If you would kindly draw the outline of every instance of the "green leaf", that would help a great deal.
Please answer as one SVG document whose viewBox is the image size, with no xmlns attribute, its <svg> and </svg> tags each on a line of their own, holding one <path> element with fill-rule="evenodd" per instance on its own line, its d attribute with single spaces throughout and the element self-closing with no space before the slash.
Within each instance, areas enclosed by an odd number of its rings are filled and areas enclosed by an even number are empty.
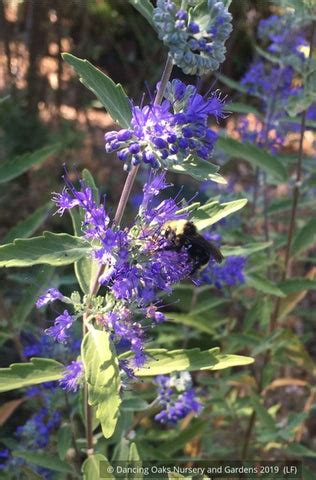
<svg viewBox="0 0 316 480">
<path fill-rule="evenodd" d="M 203 351 L 197 348 L 189 350 L 178 350 L 168 351 L 165 349 L 152 349 L 144 351 L 148 354 L 148 359 L 144 367 L 135 370 L 135 374 L 139 376 L 153 376 L 163 374 L 168 374 L 176 371 L 219 370 L 232 367 L 251 364 L 254 360 L 250 357 L 236 355 L 220 354 L 218 348 Z M 132 356 L 131 351 L 119 356 L 119 358 L 127 358 Z"/>
<path fill-rule="evenodd" d="M 247 199 L 241 199 L 221 204 L 217 201 L 212 201 L 203 205 L 197 209 L 194 213 L 192 220 L 195 224 L 198 230 L 200 231 L 211 226 L 227 216 L 239 210 L 245 206 L 247 202 Z"/>
<path fill-rule="evenodd" d="M 278 286 L 286 295 L 306 290 L 315 290 L 316 288 L 316 280 L 314 280 L 306 278 L 292 278 L 281 282 L 279 282 Z"/>
<path fill-rule="evenodd" d="M 215 298 L 217 297 L 213 298 L 210 298 L 206 300 L 199 301 L 197 305 L 192 309 L 189 311 L 190 315 L 198 315 L 202 313 L 209 312 L 216 307 L 217 307 L 224 304 L 229 300 L 221 298 Z M 200 292 L 203 293 L 202 289 L 204 290 L 203 286 L 201 287 L 200 288 Z"/>
<path fill-rule="evenodd" d="M 97 187 L 94 179 L 91 173 L 88 169 L 84 168 L 82 172 L 82 178 L 86 186 L 90 187 L 92 191 L 94 200 L 98 203 L 100 201 L 100 197 L 98 188 Z"/>
<path fill-rule="evenodd" d="M 140 456 L 137 447 L 135 443 L 131 443 L 130 446 L 128 456 L 128 462 L 129 462 L 133 465 L 137 465 L 138 468 L 142 466 L 142 464 Z M 143 474 L 139 471 L 134 473 L 133 472 L 129 472 L 126 477 L 126 480 L 143 480 Z"/>
<path fill-rule="evenodd" d="M 214 334 L 214 328 L 210 319 L 203 316 L 194 315 L 193 313 L 182 314 L 178 313 L 168 312 L 167 316 L 167 320 L 175 323 L 191 327 L 198 330 L 211 335 Z"/>
<path fill-rule="evenodd" d="M 260 398 L 256 395 L 252 394 L 250 398 L 254 409 L 256 411 L 258 418 L 260 421 L 262 426 L 271 432 L 276 432 L 276 427 L 275 422 L 273 418 L 261 402 Z"/>
<path fill-rule="evenodd" d="M 174 454 L 181 449 L 191 441 L 195 437 L 203 432 L 207 426 L 204 420 L 194 420 L 187 428 L 182 431 L 177 435 L 176 439 L 169 440 L 163 443 L 163 444 L 160 448 L 162 453 L 163 453 L 169 457 Z"/>
<path fill-rule="evenodd" d="M 40 267 L 36 276 L 32 280 L 30 284 L 25 290 L 23 297 L 19 302 L 15 311 L 12 319 L 12 323 L 17 329 L 21 331 L 24 321 L 27 317 L 34 307 L 36 301 L 43 289 L 48 286 L 52 278 L 54 272 L 54 268 L 48 265 Z"/>
<path fill-rule="evenodd" d="M 140 398 L 132 397 L 130 398 L 124 398 L 122 402 L 121 409 L 127 411 L 141 411 L 145 410 L 148 406 L 148 402 L 145 401 Z"/>
<path fill-rule="evenodd" d="M 131 119 L 131 107 L 127 96 L 120 84 L 116 84 L 107 76 L 89 62 L 76 57 L 68 53 L 63 53 L 62 56 L 65 61 L 72 66 L 79 76 L 82 83 L 95 94 L 111 116 L 113 120 L 120 124 L 123 128 L 129 128 Z"/>
<path fill-rule="evenodd" d="M 288 99 L 288 103 L 286 107 L 287 112 L 290 116 L 291 117 L 295 117 L 300 114 L 307 110 L 315 101 L 316 97 L 315 93 L 309 92 L 304 89 L 302 92 L 300 92 L 296 95 Z"/>
<path fill-rule="evenodd" d="M 172 172 L 189 175 L 199 181 L 203 181 L 208 180 L 214 181 L 215 183 L 226 184 L 227 182 L 222 176 L 218 174 L 219 167 L 205 160 L 204 160 L 190 156 L 179 164 L 168 167 L 168 170 Z"/>
<path fill-rule="evenodd" d="M 260 251 L 264 250 L 268 248 L 272 245 L 272 242 L 259 242 L 257 243 L 252 243 L 246 244 L 243 246 L 224 246 L 220 248 L 222 252 L 225 257 L 233 255 L 241 255 L 246 256 L 251 255 Z"/>
<path fill-rule="evenodd" d="M 17 239 L 12 243 L 7 244 L 0 247 L 0 267 L 24 267 L 39 264 L 47 264 L 57 266 L 70 264 L 88 254 L 90 247 L 88 243 L 81 238 L 62 233 L 58 234 L 48 232 L 44 232 L 43 236 L 35 237 L 28 239 Z"/>
<path fill-rule="evenodd" d="M 22 473 L 25 475 L 25 479 L 28 480 L 44 480 L 44 478 L 32 469 L 26 466 L 27 465 L 22 465 L 20 468 L 21 473 Z"/>
<path fill-rule="evenodd" d="M 301 120 L 300 117 L 294 118 L 290 118 L 286 117 L 279 120 L 278 119 L 279 123 L 291 124 L 299 128 L 301 124 Z M 306 128 L 309 129 L 315 129 L 316 127 L 316 121 L 307 119 L 305 123 Z M 295 160 L 297 160 L 297 156 L 295 156 Z"/>
<path fill-rule="evenodd" d="M 82 258 L 74 263 L 74 268 L 77 279 L 81 289 L 85 294 L 89 294 L 92 280 L 93 282 L 96 277 L 99 266 L 97 262 L 91 257 L 87 256 L 83 256 Z M 84 220 L 85 211 L 81 208 L 79 209 L 71 209 L 70 214 L 72 221 L 75 235 L 79 237 L 83 235 L 82 228 L 82 224 Z M 85 185 L 91 188 L 93 193 L 93 197 L 96 202 L 99 202 L 99 192 L 97 188 L 93 178 L 88 169 L 84 169 L 82 173 L 82 177 L 84 181 Z"/>
<path fill-rule="evenodd" d="M 128 461 L 135 462 L 137 462 L 141 460 L 139 454 L 137 447 L 138 446 L 134 443 L 131 443 L 129 452 Z"/>
<path fill-rule="evenodd" d="M 42 467 L 58 472 L 67 474 L 69 473 L 73 473 L 72 467 L 67 463 L 61 460 L 57 457 L 52 456 L 51 454 L 43 453 L 44 452 L 38 453 L 32 452 L 32 453 L 24 451 L 13 451 L 13 456 L 17 457 L 22 458 L 27 461 L 38 466 Z"/>
<path fill-rule="evenodd" d="M 274 55 L 273 55 L 260 47 L 261 46 L 255 45 L 255 48 L 259 54 L 269 62 L 280 65 L 282 65 L 282 63 L 281 59 Z"/>
<path fill-rule="evenodd" d="M 269 173 L 272 177 L 279 181 L 286 181 L 288 176 L 285 168 L 282 162 L 275 156 L 248 142 L 242 143 L 232 138 L 226 137 L 221 134 L 217 142 L 216 146 L 232 157 L 241 158 Z"/>
<path fill-rule="evenodd" d="M 68 451 L 71 447 L 72 443 L 72 439 L 71 426 L 68 424 L 64 424 L 59 428 L 58 433 L 57 444 L 57 448 L 58 454 L 61 460 L 65 460 Z"/>
<path fill-rule="evenodd" d="M 119 408 L 121 403 L 120 392 L 121 385 L 117 357 L 109 333 L 93 329 L 85 335 L 82 345 L 82 358 L 84 365 L 85 375 L 88 386 L 88 399 L 90 405 L 96 407 L 96 417 L 100 420 L 103 434 L 107 438 L 111 437 L 115 429 L 119 413 Z"/>
<path fill-rule="evenodd" d="M 296 256 L 311 246 L 315 244 L 316 238 L 316 219 L 312 218 L 304 227 L 300 229 L 294 239 L 291 250 L 292 251 L 292 255 Z"/>
<path fill-rule="evenodd" d="M 4 392 L 32 385 L 34 385 L 50 381 L 61 379 L 64 366 L 58 362 L 52 359 L 42 358 L 32 358 L 30 362 L 13 364 L 9 368 L 0 368 L 0 392 Z"/>
<path fill-rule="evenodd" d="M 45 220 L 50 212 L 52 207 L 52 203 L 48 202 L 36 210 L 24 220 L 20 222 L 11 229 L 9 231 L 4 238 L 2 242 L 4 244 L 11 243 L 17 238 L 27 238 L 31 236 L 41 225 Z"/>
<path fill-rule="evenodd" d="M 228 77 L 222 74 L 216 73 L 216 78 L 220 80 L 223 84 L 234 90 L 236 90 L 242 93 L 247 93 L 247 88 L 240 83 L 235 81 Z"/>
<path fill-rule="evenodd" d="M 313 471 L 305 465 L 302 465 L 302 479 L 305 480 L 315 480 L 314 473 L 314 471 Z"/>
<path fill-rule="evenodd" d="M 273 295 L 279 297 L 284 297 L 286 296 L 284 292 L 276 285 L 267 279 L 258 275 L 253 274 L 251 275 L 247 274 L 246 277 L 246 282 L 247 286 L 254 288 L 259 291 L 269 295 Z"/>
<path fill-rule="evenodd" d="M 3 103 L 10 99 L 10 95 L 6 95 L 6 96 L 0 98 L 0 105 L 1 107 Z"/>
<path fill-rule="evenodd" d="M 75 274 L 81 289 L 85 294 L 89 294 L 91 285 L 91 283 L 96 277 L 99 267 L 98 263 L 91 257 L 84 256 L 79 261 L 75 262 L 74 266 Z"/>
<path fill-rule="evenodd" d="M 19 176 L 28 170 L 33 166 L 42 163 L 49 157 L 57 153 L 61 148 L 61 144 L 56 144 L 47 146 L 30 153 L 26 153 L 22 155 L 17 156 L 3 163 L 0 167 L 0 184 L 5 183 Z"/>
<path fill-rule="evenodd" d="M 153 19 L 153 14 L 154 10 L 153 6 L 150 1 L 151 0 L 128 0 L 131 5 L 148 21 L 151 26 L 155 29 L 155 25 Z"/>
<path fill-rule="evenodd" d="M 105 456 L 101 454 L 97 453 L 88 457 L 83 463 L 82 466 L 83 480 L 99 480 L 105 478 L 111 480 L 115 480 L 115 477 L 111 474 L 109 469 L 111 466 L 109 462 Z"/>
<path fill-rule="evenodd" d="M 255 115 L 259 118 L 261 117 L 261 113 L 254 107 L 248 104 L 246 104 L 238 102 L 230 102 L 232 103 L 227 103 L 225 107 L 225 110 L 229 112 L 245 114 L 251 113 Z"/>
<path fill-rule="evenodd" d="M 293 443 L 289 445 L 283 450 L 285 454 L 292 456 L 301 457 L 312 458 L 316 458 L 316 452 L 305 446 L 301 444 L 297 443 Z"/>
<path fill-rule="evenodd" d="M 281 211 L 282 212 L 283 212 L 292 208 L 292 198 L 286 197 L 288 198 L 275 199 L 277 200 L 272 201 L 268 209 L 269 216 L 270 215 L 279 215 Z M 300 208 L 307 206 L 314 206 L 314 199 L 306 198 L 300 200 Z"/>
</svg>

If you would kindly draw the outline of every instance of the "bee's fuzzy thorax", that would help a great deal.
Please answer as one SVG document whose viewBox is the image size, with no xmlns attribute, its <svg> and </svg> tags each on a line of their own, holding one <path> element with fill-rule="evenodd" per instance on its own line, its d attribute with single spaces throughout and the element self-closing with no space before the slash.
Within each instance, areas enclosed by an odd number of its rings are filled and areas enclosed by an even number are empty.
<svg viewBox="0 0 316 480">
<path fill-rule="evenodd" d="M 179 220 L 178 220 L 167 222 L 163 225 L 162 232 L 163 236 L 168 228 L 169 229 L 173 231 L 176 235 L 182 234 L 185 226 L 188 222 L 186 219 L 181 219 Z"/>
<path fill-rule="evenodd" d="M 194 223 L 184 219 L 180 219 L 182 220 L 166 222 L 162 229 L 161 233 L 169 242 L 167 249 L 172 249 L 178 251 L 182 250 L 184 248 L 188 254 L 189 260 L 192 264 L 192 268 L 191 275 L 203 268 L 209 263 L 210 259 L 214 259 L 216 262 L 221 263 L 223 257 L 217 246 L 205 239 L 198 231 Z"/>
</svg>

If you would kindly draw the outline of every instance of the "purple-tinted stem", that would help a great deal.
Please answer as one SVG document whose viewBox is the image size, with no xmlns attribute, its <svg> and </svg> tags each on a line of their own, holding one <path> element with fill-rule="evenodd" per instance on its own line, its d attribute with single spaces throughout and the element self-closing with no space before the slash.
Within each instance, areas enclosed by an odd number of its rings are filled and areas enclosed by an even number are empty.
<svg viewBox="0 0 316 480">
<path fill-rule="evenodd" d="M 113 223 L 117 226 L 119 226 L 121 222 L 127 203 L 129 197 L 137 174 L 139 167 L 139 165 L 133 166 L 128 174 L 119 202 L 114 219 Z M 173 64 L 170 56 L 168 55 L 167 59 L 159 86 L 154 101 L 154 105 L 160 104 L 163 98 L 167 83 L 169 81 L 173 66 Z"/>
<path fill-rule="evenodd" d="M 127 176 L 113 222 L 114 226 L 119 226 L 121 222 L 135 179 L 139 168 L 139 165 L 133 166 Z M 154 104 L 160 104 L 163 98 L 164 93 L 172 72 L 173 64 L 170 56 L 168 55 L 160 83 L 159 82 L 159 87 L 154 100 Z M 91 286 L 90 293 L 91 296 L 95 295 L 99 288 L 99 284 L 98 280 L 105 268 L 101 265 L 98 270 L 95 277 L 94 281 Z"/>
<path fill-rule="evenodd" d="M 159 88 L 158 89 L 154 100 L 154 104 L 156 105 L 160 104 L 163 98 L 166 87 L 169 80 L 172 72 L 173 64 L 172 60 L 169 54 L 168 55 L 164 69 L 161 80 L 159 84 Z"/>
<path fill-rule="evenodd" d="M 119 226 L 121 222 L 138 170 L 139 169 L 139 165 L 132 167 L 127 176 L 115 215 L 113 222 L 114 226 Z M 84 399 L 86 422 L 87 456 L 92 456 L 94 451 L 93 446 L 93 422 L 92 409 L 88 402 L 88 389 L 87 382 L 84 383 Z M 156 96 L 154 100 L 154 104 L 160 104 L 163 98 L 166 87 L 171 75 L 173 64 L 170 56 L 168 56 L 159 86 Z M 96 295 L 99 289 L 99 279 L 104 271 L 104 266 L 100 265 L 91 285 L 89 294 L 90 298 L 95 295 Z M 85 312 L 83 319 L 83 335 L 87 334 L 86 320 L 87 322 L 88 312 Z"/>
<path fill-rule="evenodd" d="M 299 150 L 296 171 L 296 182 L 293 190 L 292 205 L 290 219 L 290 223 L 287 237 L 287 241 L 285 253 L 284 267 L 282 275 L 282 282 L 288 278 L 289 274 L 290 259 L 292 242 L 295 229 L 297 212 L 300 194 L 303 169 L 303 147 L 306 123 L 306 110 L 302 113 L 300 135 Z M 276 325 L 279 314 L 279 311 L 281 303 L 278 297 L 275 310 L 272 316 L 270 324 L 270 331 L 272 332 Z M 315 20 L 312 24 L 309 58 L 309 66 L 311 61 L 313 53 L 314 39 L 316 28 L 316 23 Z"/>
<path fill-rule="evenodd" d="M 295 228 L 297 211 L 300 193 L 302 175 L 303 171 L 303 144 L 305 131 L 306 117 L 306 110 L 302 113 L 300 133 L 300 140 L 298 158 L 296 170 L 296 183 L 293 192 L 292 205 L 289 230 L 288 233 L 285 257 L 283 274 L 282 275 L 282 280 L 288 279 L 292 241 Z M 242 461 L 246 460 L 253 430 L 256 422 L 256 412 L 254 409 L 249 420 L 242 449 L 241 458 Z M 271 334 L 277 326 L 281 303 L 281 299 L 278 297 L 276 304 L 275 309 L 271 317 L 269 327 Z M 261 393 L 263 386 L 263 373 L 267 364 L 269 363 L 271 353 L 268 349 L 263 360 L 258 381 L 258 392 Z M 312 24 L 312 28 L 310 44 L 309 61 L 309 66 L 313 53 L 314 39 L 316 28 L 316 24 L 315 20 Z"/>
</svg>

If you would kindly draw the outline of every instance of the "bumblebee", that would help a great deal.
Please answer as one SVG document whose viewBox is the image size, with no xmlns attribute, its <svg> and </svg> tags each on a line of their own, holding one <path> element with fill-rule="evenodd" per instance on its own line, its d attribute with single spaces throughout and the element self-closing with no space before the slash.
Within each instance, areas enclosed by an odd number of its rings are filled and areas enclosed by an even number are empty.
<svg viewBox="0 0 316 480">
<path fill-rule="evenodd" d="M 162 232 L 163 236 L 169 241 L 169 246 L 166 246 L 165 249 L 179 251 L 183 248 L 187 251 L 189 258 L 192 263 L 193 267 L 190 273 L 191 275 L 206 267 L 212 257 L 217 263 L 221 263 L 224 257 L 218 247 L 204 238 L 198 231 L 194 223 L 186 220 L 178 220 L 176 221 L 167 222 L 164 226 Z"/>
</svg>

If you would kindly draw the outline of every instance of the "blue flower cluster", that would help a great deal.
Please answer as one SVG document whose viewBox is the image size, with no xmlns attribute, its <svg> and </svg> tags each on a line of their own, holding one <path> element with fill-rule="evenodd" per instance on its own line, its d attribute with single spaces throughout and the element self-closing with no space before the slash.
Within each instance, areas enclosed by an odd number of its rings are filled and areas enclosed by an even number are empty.
<svg viewBox="0 0 316 480">
<path fill-rule="evenodd" d="M 293 12 L 288 12 L 281 16 L 272 15 L 266 19 L 262 19 L 259 23 L 258 28 L 258 37 L 263 42 L 268 43 L 267 47 L 268 51 L 274 54 L 285 56 L 295 54 L 304 60 L 304 56 L 300 50 L 302 46 L 306 46 L 307 43 L 303 35 L 301 35 L 298 30 L 303 27 L 302 26 Z"/>
<path fill-rule="evenodd" d="M 272 122 L 266 127 L 261 121 L 255 117 L 251 119 L 247 116 L 242 116 L 238 118 L 237 129 L 243 142 L 250 142 L 262 148 L 266 148 L 273 154 L 277 153 L 283 145 L 286 132 L 286 124 L 276 125 Z"/>
<path fill-rule="evenodd" d="M 27 392 L 27 398 L 35 397 L 38 410 L 21 425 L 17 427 L 14 433 L 15 441 L 18 442 L 19 450 L 33 452 L 37 454 L 51 443 L 53 434 L 57 432 L 62 420 L 61 413 L 60 397 L 56 388 L 46 389 L 46 384 L 30 388 Z M 21 471 L 26 462 L 21 458 L 12 456 L 10 450 L 7 448 L 0 451 L 0 471 L 3 471 L 6 476 L 3 478 L 16 478 L 16 474 Z M 32 467 L 44 480 L 52 480 L 52 471 L 46 468 L 34 466 Z M 14 444 L 9 444 L 9 448 L 13 448 Z M 48 382 L 51 384 L 56 382 Z"/>
<path fill-rule="evenodd" d="M 154 418 L 161 423 L 175 425 L 180 420 L 190 413 L 194 413 L 196 416 L 202 411 L 202 405 L 200 401 L 197 397 L 194 389 L 192 386 L 192 382 L 191 375 L 187 372 L 181 372 L 181 373 L 168 376 L 164 375 L 160 375 L 155 378 L 155 382 L 157 386 L 158 401 L 162 409 Z"/>
<path fill-rule="evenodd" d="M 275 61 L 274 64 L 264 59 L 255 61 L 250 68 L 242 80 L 242 84 L 246 86 L 249 93 L 256 95 L 263 99 L 265 104 L 268 104 L 269 99 L 273 98 L 278 104 L 277 110 L 284 108 L 289 96 L 296 95 L 300 89 L 294 82 L 296 71 L 292 65 L 298 65 L 298 62 L 305 62 L 307 58 L 303 51 L 307 44 L 303 35 L 298 30 L 299 26 L 294 15 L 290 13 L 282 16 L 273 15 L 265 19 L 260 21 L 258 28 L 258 36 L 262 41 L 267 43 L 267 48 L 268 52 L 273 53 Z"/>
<path fill-rule="evenodd" d="M 73 335 L 67 335 L 67 349 L 64 344 L 65 340 L 64 338 L 62 344 L 53 342 L 52 338 L 57 341 L 56 335 L 51 335 L 52 329 L 63 327 L 63 323 L 59 315 L 55 321 L 56 325 L 45 330 L 46 335 L 41 336 L 38 340 L 34 338 L 29 338 L 26 345 L 23 350 L 23 353 L 26 358 L 39 357 L 48 357 L 65 362 L 69 361 L 69 357 L 72 358 L 80 353 L 80 346 L 81 342 Z M 42 386 L 46 389 L 54 389 L 58 386 L 70 392 L 77 392 L 83 378 L 83 366 L 81 361 L 71 361 L 65 368 L 62 378 L 57 382 L 51 382 L 43 383 Z M 41 393 L 38 387 L 30 387 L 27 392 L 27 396 L 33 396 Z M 50 295 L 50 288 L 47 292 L 48 298 Z M 45 299 L 45 295 L 43 295 L 39 298 Z M 67 325 L 67 318 L 65 321 Z"/>
<path fill-rule="evenodd" d="M 47 335 L 59 343 L 64 344 L 71 338 L 69 349 L 70 352 L 78 351 L 77 346 L 77 342 L 74 342 L 73 336 L 69 336 L 69 331 L 78 316 L 71 316 L 66 309 L 63 313 L 55 318 L 54 325 L 45 330 L 46 335 Z M 73 361 L 65 368 L 62 379 L 59 381 L 59 385 L 66 390 L 76 392 L 78 389 L 83 377 L 83 366 L 81 362 Z M 40 296 L 36 306 L 43 306 L 55 300 L 64 300 L 70 303 L 70 299 L 62 295 L 57 289 L 53 289 L 49 289 L 46 293 Z M 52 345 L 43 337 L 38 344 L 34 344 L 24 349 L 27 356 L 31 356 L 38 355 L 38 351 L 40 351 L 43 344 L 48 343 L 48 347 L 50 347 L 55 357 L 59 354 L 54 345 Z M 55 299 L 52 295 L 52 290 L 55 292 Z M 49 354 L 45 349 L 45 357 Z"/>
<path fill-rule="evenodd" d="M 196 74 L 201 75 L 218 69 L 220 64 L 224 61 L 226 52 L 225 43 L 232 30 L 231 19 L 233 18 L 222 1 L 214 0 L 198 0 L 193 3 L 194 6 L 187 9 L 181 8 L 176 0 L 158 0 L 153 17 L 155 25 L 158 31 L 159 37 L 169 49 L 173 62 L 187 74 Z"/>
<path fill-rule="evenodd" d="M 199 94 L 193 85 L 187 85 L 176 79 L 168 83 L 165 93 L 165 99 L 160 106 L 154 104 L 143 107 L 133 106 L 132 113 L 131 128 L 118 131 L 111 131 L 105 134 L 105 147 L 107 152 L 117 152 L 118 158 L 123 161 L 127 170 L 132 165 L 137 165 L 141 163 L 149 164 L 152 168 L 162 168 L 166 169 L 170 166 L 181 163 L 190 155 L 208 161 L 211 157 L 214 145 L 217 139 L 217 134 L 208 127 L 208 117 L 212 116 L 217 120 L 224 117 L 224 102 L 218 93 L 214 92 L 206 98 Z"/>
<path fill-rule="evenodd" d="M 141 367 L 146 360 L 144 353 L 145 331 L 164 320 L 164 316 L 159 310 L 156 303 L 157 292 L 171 293 L 174 284 L 189 276 L 192 266 L 185 251 L 179 252 L 164 249 L 166 242 L 160 231 L 165 222 L 179 218 L 185 218 L 186 215 L 178 215 L 179 206 L 176 201 L 170 198 L 158 203 L 154 201 L 160 192 L 168 187 L 164 174 L 151 177 L 144 187 L 143 198 L 135 224 L 129 229 L 115 229 L 110 227 L 108 217 L 103 207 L 96 203 L 89 188 L 82 184 L 79 192 L 73 186 L 68 184 L 68 189 L 55 196 L 55 201 L 59 207 L 58 211 L 63 214 L 65 204 L 69 209 L 79 205 L 84 212 L 83 229 L 84 236 L 92 243 L 92 255 L 103 267 L 103 273 L 99 279 L 100 283 L 107 287 L 105 306 L 93 312 L 99 326 L 111 332 L 116 343 L 124 339 L 129 349 L 134 353 L 133 367 Z M 67 310 L 56 318 L 54 326 L 45 332 L 58 341 L 67 341 L 68 333 L 76 317 L 70 315 Z M 76 370 L 81 371 L 72 365 L 73 374 Z M 69 387 L 72 378 L 67 377 Z M 56 299 L 61 297 L 56 294 Z M 100 212 L 101 207 L 104 213 Z"/>
<path fill-rule="evenodd" d="M 6 469 L 8 465 L 8 461 L 10 457 L 10 451 L 6 448 L 0 450 L 0 471 L 2 471 Z"/>
<path fill-rule="evenodd" d="M 260 21 L 258 28 L 258 36 L 266 45 L 269 54 L 273 54 L 274 62 L 269 61 L 269 57 L 256 59 L 251 65 L 241 81 L 246 88 L 248 93 L 260 98 L 262 109 L 265 115 L 264 123 L 257 121 L 255 128 L 249 128 L 248 119 L 242 119 L 238 126 L 242 139 L 254 142 L 260 146 L 267 148 L 274 154 L 283 144 L 287 133 L 292 127 L 284 122 L 288 115 L 286 110 L 289 102 L 298 96 L 302 91 L 298 76 L 299 66 L 303 69 L 303 65 L 307 58 L 303 51 L 307 43 L 298 30 L 298 25 L 294 15 L 289 13 L 280 17 L 275 15 Z M 262 126 L 260 133 L 260 122 Z"/>
<path fill-rule="evenodd" d="M 111 226 L 105 208 L 94 199 L 91 189 L 82 182 L 79 192 L 67 181 L 67 189 L 54 197 L 59 213 L 63 214 L 65 210 L 80 207 L 83 216 L 82 229 L 84 237 L 90 242 L 92 257 L 102 266 L 102 273 L 99 278 L 100 284 L 106 288 L 105 297 L 94 305 L 89 305 L 89 311 L 97 326 L 111 333 L 114 342 L 120 349 L 124 341 L 125 350 L 133 351 L 134 356 L 129 363 L 123 362 L 120 368 L 132 376 L 133 369 L 143 366 L 146 360 L 144 346 L 150 330 L 166 318 L 160 310 L 158 297 L 162 293 L 171 294 L 174 285 L 191 276 L 193 262 L 184 246 L 180 251 L 174 249 L 163 233 L 165 224 L 170 221 L 188 219 L 189 213 L 178 213 L 181 205 L 171 197 L 159 202 L 159 194 L 170 186 L 166 182 L 165 173 L 151 174 L 144 186 L 142 199 L 135 222 L 130 228 L 120 229 Z M 203 278 L 215 284 L 218 275 L 217 285 L 235 284 L 242 279 L 243 262 L 239 262 L 239 275 L 237 261 L 227 259 L 225 264 L 216 273 L 212 273 L 215 267 L 211 260 Z M 69 339 L 69 334 L 76 320 L 86 308 L 84 298 L 81 307 L 75 306 L 76 314 L 72 315 L 66 310 L 56 318 L 53 326 L 47 329 L 46 333 L 56 341 L 66 343 Z M 82 364 L 73 361 L 66 370 L 60 386 L 75 391 L 82 375 Z M 52 289 L 40 297 L 40 305 L 45 305 L 53 299 L 71 303 L 73 299 L 65 297 L 57 290 Z M 197 97 L 197 110 L 200 101 Z"/>
<path fill-rule="evenodd" d="M 75 392 L 78 390 L 82 380 L 83 380 L 84 370 L 82 361 L 73 361 L 65 368 L 62 379 L 59 380 L 59 385 L 65 390 Z"/>
<path fill-rule="evenodd" d="M 245 277 L 244 272 L 246 264 L 246 258 L 240 255 L 238 256 L 228 256 L 223 263 L 219 265 L 212 259 L 206 267 L 199 273 L 198 283 L 205 283 L 214 285 L 216 288 L 221 289 L 226 286 L 230 287 L 239 285 L 245 282 Z M 215 243 L 219 248 L 221 240 L 221 235 L 212 229 L 211 231 L 205 233 L 203 237 Z"/>
<path fill-rule="evenodd" d="M 250 68 L 240 82 L 247 88 L 247 93 L 259 97 L 262 101 L 265 113 L 267 111 L 267 107 L 272 95 L 279 108 L 275 108 L 275 112 L 278 112 L 280 107 L 283 113 L 289 97 L 297 94 L 298 90 L 293 84 L 295 73 L 292 67 L 288 66 L 284 67 L 271 65 L 260 59 L 251 64 Z"/>
<path fill-rule="evenodd" d="M 39 448 L 43 448 L 48 445 L 51 433 L 59 427 L 61 420 L 61 415 L 59 411 L 50 412 L 46 406 L 42 406 L 32 417 L 31 416 L 23 426 L 19 426 L 16 431 L 16 435 L 21 442 L 22 440 L 25 447 L 32 449 Z"/>
</svg>

